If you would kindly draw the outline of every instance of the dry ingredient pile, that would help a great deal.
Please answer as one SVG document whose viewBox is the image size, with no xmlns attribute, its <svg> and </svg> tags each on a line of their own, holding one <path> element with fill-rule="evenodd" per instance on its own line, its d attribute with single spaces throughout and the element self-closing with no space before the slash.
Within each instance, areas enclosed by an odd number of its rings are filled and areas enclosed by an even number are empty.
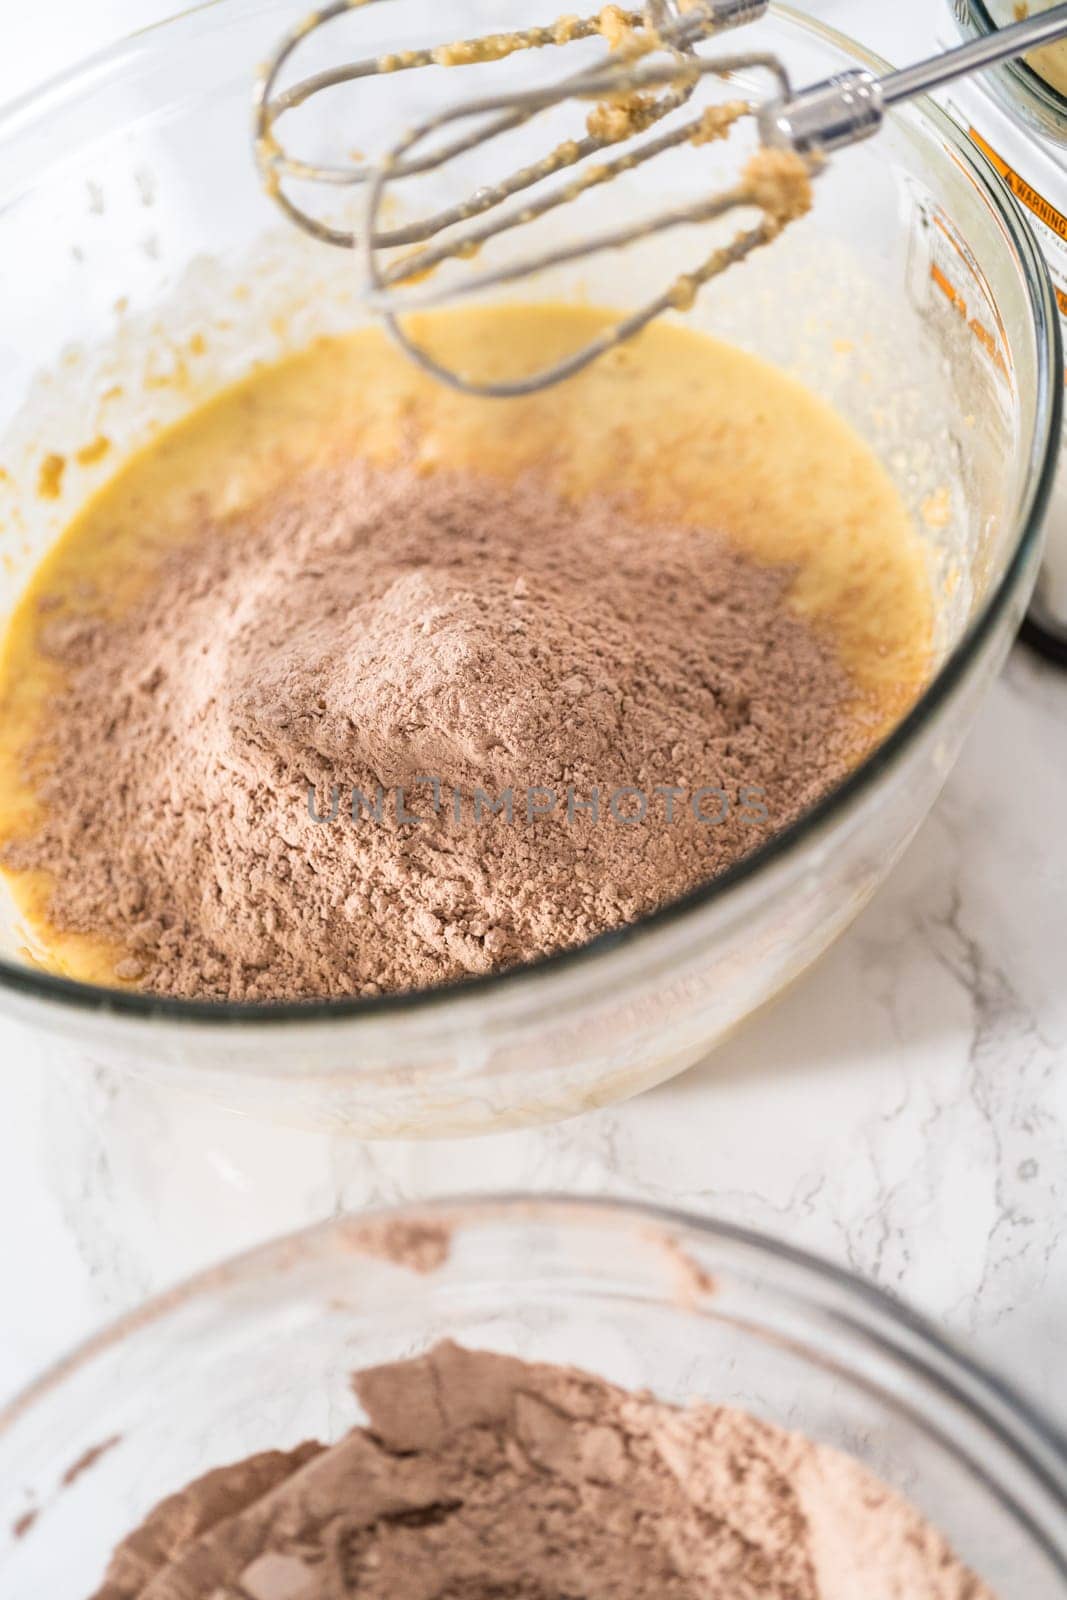
<svg viewBox="0 0 1067 1600">
<path fill-rule="evenodd" d="M 132 459 L 73 523 L 37 573 L 11 625 L 0 670 L 0 865 L 14 888 L 34 956 L 74 977 L 185 998 L 257 1002 L 396 993 L 501 970 L 613 931 L 720 874 L 824 796 L 909 705 L 927 672 L 930 600 L 916 534 L 879 463 L 838 417 L 772 367 L 686 330 L 661 328 L 556 392 L 507 405 L 460 400 L 424 377 L 373 330 L 325 342 L 236 386 Z M 548 307 L 447 314 L 431 329 L 456 359 L 525 360 L 588 338 L 602 313 Z"/>
<path fill-rule="evenodd" d="M 116 623 L 85 615 L 44 625 L 42 644 L 70 674 L 50 722 L 45 826 L 11 857 L 19 865 L 59 867 L 51 912 L 62 926 L 124 938 L 134 947 L 117 974 L 170 994 L 244 999 L 375 993 L 431 984 L 531 958 L 625 923 L 718 872 L 800 813 L 846 770 L 852 735 L 843 713 L 850 688 L 829 644 L 782 605 L 789 571 L 758 568 L 714 534 L 641 522 L 607 499 L 570 505 L 531 477 L 511 485 L 465 475 L 374 470 L 359 462 L 310 474 L 222 537 L 212 530 L 166 559 L 148 593 Z"/>
<path fill-rule="evenodd" d="M 957 1560 L 943 1539 L 914 1509 L 850 1458 L 733 1409 L 705 1404 L 680 1410 L 571 1369 L 537 1365 L 444 1343 L 420 1358 L 360 1372 L 353 1383 L 369 1420 L 329 1449 L 311 1442 L 291 1451 L 268 1452 L 210 1473 L 160 1505 L 115 1554 L 98 1600 L 424 1600 L 787 1600 L 993 1600 L 987 1587 Z"/>
</svg>

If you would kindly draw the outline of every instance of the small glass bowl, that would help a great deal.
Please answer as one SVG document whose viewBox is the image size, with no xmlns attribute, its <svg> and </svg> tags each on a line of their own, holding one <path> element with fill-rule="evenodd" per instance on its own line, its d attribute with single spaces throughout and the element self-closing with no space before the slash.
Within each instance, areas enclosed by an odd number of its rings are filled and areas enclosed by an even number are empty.
<svg viewBox="0 0 1067 1600">
<path fill-rule="evenodd" d="M 1043 261 L 1010 195 L 977 149 L 935 106 L 925 101 L 894 112 L 879 137 L 836 158 L 822 178 L 814 213 L 696 303 L 691 321 L 787 369 L 839 410 L 880 455 L 926 540 L 935 597 L 937 670 L 912 712 L 851 777 L 796 823 L 724 875 L 633 926 L 521 969 L 427 992 L 296 1006 L 209 1005 L 106 990 L 56 977 L 25 959 L 26 936 L 0 890 L 0 1004 L 33 1026 L 27 1043 L 44 1061 L 141 1073 L 257 1115 L 379 1138 L 469 1134 L 572 1115 L 640 1091 L 683 1071 L 817 959 L 866 904 L 930 810 L 1023 617 L 1039 564 L 1041 531 L 1057 457 L 1063 389 L 1059 321 Z M 0 115 L 0 249 L 7 291 L 0 301 L 1 630 L 42 555 L 118 460 L 225 384 L 317 335 L 349 328 L 363 315 L 352 259 L 286 228 L 258 182 L 250 148 L 250 78 L 308 0 L 215 0 L 134 38 Z M 509 0 L 362 6 L 344 19 L 354 37 L 323 30 L 322 50 L 380 53 L 403 39 L 451 37 L 530 12 Z M 802 84 L 876 59 L 818 23 L 775 6 L 743 44 L 777 53 Z M 648 262 L 626 250 L 612 257 L 609 295 L 622 311 L 649 298 Z M 357 87 L 340 120 L 355 148 L 379 148 L 378 101 Z M 662 201 L 663 170 L 653 162 L 600 196 L 609 207 Z M 418 120 L 429 74 L 395 73 L 386 86 L 399 127 Z M 59 501 L 38 493 L 45 451 L 69 462 Z M 589 288 L 579 273 L 529 292 L 577 296 Z M 706 150 L 675 153 L 696 168 L 686 181 L 709 182 Z M 84 447 L 103 435 L 114 448 L 101 466 Z M 529 159 L 543 152 L 543 130 L 531 123 Z M 660 289 L 672 255 L 670 241 L 652 276 Z"/>
<path fill-rule="evenodd" d="M 333 1441 L 361 1418 L 347 1380 L 355 1368 L 420 1352 L 442 1338 L 530 1358 L 572 1364 L 678 1403 L 693 1398 L 734 1405 L 856 1456 L 918 1507 L 1003 1600 L 1063 1600 L 1067 1595 L 1067 1450 L 1023 1400 L 947 1344 L 932 1327 L 885 1295 L 844 1271 L 754 1233 L 674 1212 L 607 1201 L 515 1197 L 445 1202 L 338 1220 L 276 1242 L 202 1275 L 118 1323 L 33 1386 L 0 1417 L 0 1593 L 13 1600 L 86 1600 L 115 1544 L 164 1496 L 205 1471 L 268 1447 L 289 1447 L 310 1436 Z M 369 1253 L 368 1223 L 428 1223 L 451 1233 L 449 1257 L 425 1276 Z"/>
</svg>

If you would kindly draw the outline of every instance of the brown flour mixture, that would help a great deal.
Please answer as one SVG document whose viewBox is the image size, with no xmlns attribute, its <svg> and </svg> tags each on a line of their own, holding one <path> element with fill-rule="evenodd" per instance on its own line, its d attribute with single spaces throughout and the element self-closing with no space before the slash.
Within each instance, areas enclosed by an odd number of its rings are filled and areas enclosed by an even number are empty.
<svg viewBox="0 0 1067 1600">
<path fill-rule="evenodd" d="M 649 524 L 602 497 L 573 506 L 531 475 L 514 484 L 466 473 L 425 474 L 353 463 L 313 470 L 223 528 L 206 516 L 195 537 L 167 554 L 145 593 L 116 620 L 43 596 L 41 648 L 66 670 L 66 684 L 49 711 L 47 756 L 37 750 L 36 792 L 46 808 L 38 832 L 6 850 L 7 866 L 48 868 L 55 878 L 50 916 L 58 928 L 113 939 L 125 953 L 117 976 L 164 994 L 244 1000 L 370 994 L 420 987 L 521 962 L 623 925 L 720 872 L 795 818 L 844 774 L 863 737 L 852 714 L 855 695 L 829 641 L 785 607 L 792 569 L 759 567 L 713 532 Z"/>
<path fill-rule="evenodd" d="M 420 1275 L 428 1275 L 437 1271 L 448 1260 L 452 1246 L 452 1230 L 449 1224 L 434 1218 L 388 1218 L 354 1223 L 347 1235 L 349 1245 L 360 1254 L 384 1261 Z"/>
<path fill-rule="evenodd" d="M 732 1409 L 699 1405 L 682 1411 L 579 1372 L 441 1345 L 424 1357 L 359 1373 L 354 1386 L 370 1420 L 330 1449 L 311 1444 L 215 1471 L 163 1503 L 116 1552 L 98 1600 L 513 1600 L 859 1600 L 993 1600 L 987 1588 L 958 1562 L 939 1533 L 857 1461 Z"/>
</svg>

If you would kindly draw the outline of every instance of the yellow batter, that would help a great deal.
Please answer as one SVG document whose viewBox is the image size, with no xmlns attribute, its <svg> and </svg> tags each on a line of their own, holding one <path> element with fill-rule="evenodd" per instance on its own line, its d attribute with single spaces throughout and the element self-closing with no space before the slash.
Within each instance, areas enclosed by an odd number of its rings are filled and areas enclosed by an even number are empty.
<svg viewBox="0 0 1067 1600">
<path fill-rule="evenodd" d="M 1063 96 L 1067 96 L 1067 41 L 1058 41 L 1029 52 L 1024 58 L 1027 64 L 1054 89 Z M 1044 0 L 1036 6 L 1031 5 L 1028 0 L 1020 0 L 1013 8 L 1016 22 L 1051 9 L 1052 0 Z"/>
<path fill-rule="evenodd" d="M 116 615 L 149 579 L 162 551 L 194 535 L 206 508 L 216 517 L 245 509 L 296 470 L 350 451 L 387 463 L 413 451 L 428 473 L 439 465 L 512 476 L 535 467 L 573 496 L 600 489 L 632 495 L 651 512 L 722 529 L 758 560 L 797 565 L 790 603 L 831 632 L 856 689 L 857 757 L 879 739 L 910 706 L 929 674 L 933 610 L 920 539 L 886 473 L 868 448 L 833 411 L 777 369 L 684 327 L 659 325 L 562 386 L 535 397 L 504 402 L 461 398 L 420 373 L 377 329 L 324 341 L 227 391 L 131 459 L 75 520 L 38 570 L 11 623 L 0 663 L 0 845 L 31 832 L 38 812 L 26 751 L 48 733 L 48 706 L 62 670 L 39 649 L 40 629 L 57 615 L 92 604 Z M 418 337 L 454 365 L 488 379 L 540 367 L 594 335 L 608 315 L 586 308 L 537 306 L 450 312 L 416 320 Z M 58 971 L 87 981 L 112 982 L 121 950 L 49 927 L 49 877 L 40 872 L 9 875 L 36 955 Z"/>
</svg>

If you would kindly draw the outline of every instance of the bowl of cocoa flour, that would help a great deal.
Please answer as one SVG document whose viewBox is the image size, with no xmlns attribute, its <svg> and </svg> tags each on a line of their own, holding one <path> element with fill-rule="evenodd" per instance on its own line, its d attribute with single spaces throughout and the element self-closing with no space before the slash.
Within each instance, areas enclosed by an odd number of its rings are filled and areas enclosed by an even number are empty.
<svg viewBox="0 0 1067 1600">
<path fill-rule="evenodd" d="M 0 1416 L 0 1579 L 5 1593 L 75 1600 L 224 1595 L 246 1600 L 434 1599 L 441 1595 L 730 1600 L 1059 1600 L 1067 1593 L 1067 1458 L 1025 1404 L 896 1303 L 848 1275 L 760 1236 L 671 1213 L 580 1200 L 511 1198 L 342 1218 L 212 1271 L 106 1333 Z"/>
<path fill-rule="evenodd" d="M 540 400 L 462 403 L 414 370 L 361 315 L 348 262 L 281 231 L 247 161 L 248 78 L 294 7 L 223 0 L 116 50 L 104 81 L 89 71 L 2 123 L 5 258 L 31 274 L 0 311 L 0 528 L 9 536 L 0 585 L 0 1004 L 27 1021 L 30 1053 L 152 1075 L 254 1113 L 382 1138 L 473 1133 L 568 1116 L 659 1083 L 689 1066 L 817 959 L 865 905 L 930 809 L 1009 641 L 1032 579 L 1058 430 L 1057 319 L 1030 241 L 974 156 L 932 108 L 916 107 L 828 175 L 816 209 L 732 287 Z M 524 305 L 490 305 L 425 324 L 429 343 L 495 370 L 567 352 L 648 289 L 622 262 L 599 308 L 568 278 Z M 950 221 L 990 298 L 982 319 L 1005 345 L 994 360 L 944 298 L 929 250 Z M 767 43 L 817 80 L 864 57 L 816 25 L 780 17 L 766 22 Z M 50 248 L 47 295 L 30 269 L 56 216 L 71 217 L 69 249 Z M 364 8 L 353 29 L 388 29 L 393 8 Z M 350 142 L 374 139 L 356 106 Z"/>
</svg>

